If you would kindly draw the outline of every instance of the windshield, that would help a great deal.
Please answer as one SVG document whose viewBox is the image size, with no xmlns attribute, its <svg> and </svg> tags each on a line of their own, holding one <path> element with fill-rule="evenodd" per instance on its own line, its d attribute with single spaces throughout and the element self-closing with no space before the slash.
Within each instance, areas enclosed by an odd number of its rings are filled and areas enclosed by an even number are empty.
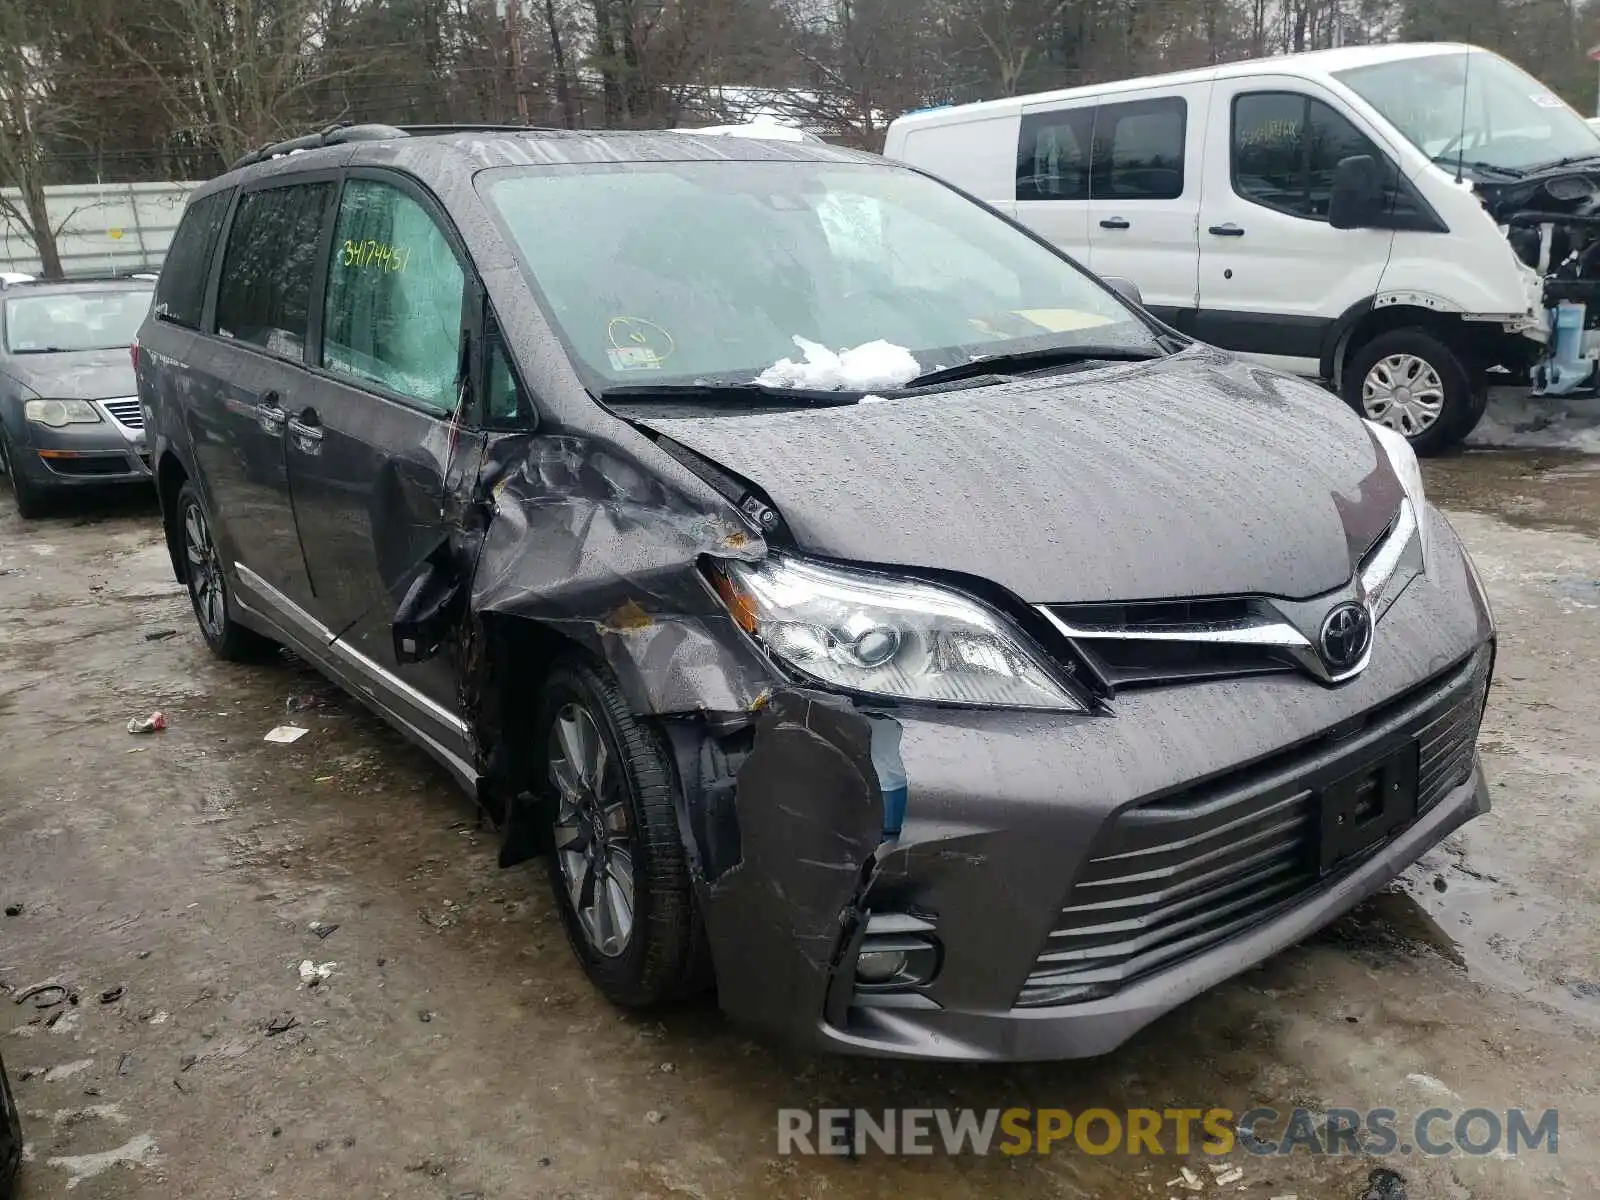
<svg viewBox="0 0 1600 1200">
<path fill-rule="evenodd" d="M 14 354 L 71 352 L 129 347 L 151 305 L 151 290 L 122 290 L 99 292 L 63 292 L 8 299 L 5 304 L 5 341 L 7 350 Z"/>
<path fill-rule="evenodd" d="M 1148 326 L 1110 292 L 1017 229 L 939 183 L 905 169 L 873 164 L 718 160 L 499 170 L 490 174 L 483 191 L 506 225 L 569 348 L 599 386 L 697 381 L 746 383 L 783 358 L 800 359 L 797 336 L 839 352 L 880 341 L 908 350 L 927 371 L 982 355 L 1073 344 L 1162 352 Z"/>
<path fill-rule="evenodd" d="M 1520 171 L 1576 156 L 1600 156 L 1600 136 L 1572 109 L 1544 85 L 1495 54 L 1479 51 L 1438 54 L 1338 72 L 1335 76 L 1370 103 L 1408 139 L 1431 158 L 1474 163 Z"/>
</svg>

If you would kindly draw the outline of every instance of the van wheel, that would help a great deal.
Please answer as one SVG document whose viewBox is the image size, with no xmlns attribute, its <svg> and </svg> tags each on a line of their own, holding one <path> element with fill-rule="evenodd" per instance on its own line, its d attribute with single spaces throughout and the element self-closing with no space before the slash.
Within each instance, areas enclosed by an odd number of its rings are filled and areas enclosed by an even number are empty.
<svg viewBox="0 0 1600 1200">
<path fill-rule="evenodd" d="M 555 667 L 544 684 L 535 722 L 537 786 L 552 802 L 547 809 L 555 814 L 548 870 L 568 940 L 590 980 L 613 1004 L 646 1008 L 701 989 L 709 979 L 709 954 L 678 826 L 674 773 L 658 733 L 633 717 L 613 680 L 584 660 L 571 657 Z"/>
<path fill-rule="evenodd" d="M 1356 348 L 1348 360 L 1342 376 L 1345 401 L 1362 416 L 1403 434 L 1418 455 L 1438 454 L 1461 443 L 1484 412 L 1469 367 L 1442 339 L 1422 328 L 1410 327 L 1389 331 Z"/>
<path fill-rule="evenodd" d="M 213 653 L 224 660 L 237 662 L 258 660 L 274 648 L 269 640 L 234 620 L 232 599 L 205 509 L 194 486 L 186 481 L 179 490 L 176 507 L 188 591 L 202 636 Z"/>
</svg>

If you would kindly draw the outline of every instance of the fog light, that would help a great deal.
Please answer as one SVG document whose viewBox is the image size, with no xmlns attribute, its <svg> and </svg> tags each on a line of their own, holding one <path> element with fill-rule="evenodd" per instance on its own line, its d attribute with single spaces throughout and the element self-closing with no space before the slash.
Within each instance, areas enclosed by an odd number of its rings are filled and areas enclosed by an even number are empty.
<svg viewBox="0 0 1600 1200">
<path fill-rule="evenodd" d="M 905 971 L 908 964 L 907 952 L 895 950 L 893 951 L 865 951 L 858 956 L 856 966 L 856 977 L 862 982 L 872 984 L 885 983 L 895 978 Z"/>
</svg>

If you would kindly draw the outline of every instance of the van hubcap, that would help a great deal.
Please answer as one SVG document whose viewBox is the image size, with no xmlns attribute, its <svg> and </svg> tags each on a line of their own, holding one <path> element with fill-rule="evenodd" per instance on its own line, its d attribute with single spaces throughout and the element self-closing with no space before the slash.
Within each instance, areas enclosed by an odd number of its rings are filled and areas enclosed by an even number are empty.
<svg viewBox="0 0 1600 1200">
<path fill-rule="evenodd" d="M 183 515 L 188 584 L 198 618 L 207 634 L 215 641 L 224 636 L 226 615 L 225 594 L 220 565 L 204 514 L 196 503 L 190 502 L 185 508 Z"/>
<path fill-rule="evenodd" d="M 549 739 L 549 776 L 560 797 L 554 839 L 560 872 L 586 940 L 595 952 L 609 958 L 620 957 L 628 947 L 634 924 L 634 870 L 630 823 L 618 764 L 611 759 L 594 717 L 582 706 L 570 703 L 559 711 Z"/>
<path fill-rule="evenodd" d="M 1417 436 L 1436 422 L 1443 411 L 1445 399 L 1443 382 L 1437 370 L 1425 360 L 1408 353 L 1387 356 L 1372 366 L 1363 384 L 1363 410 L 1367 417 L 1408 437 Z"/>
</svg>

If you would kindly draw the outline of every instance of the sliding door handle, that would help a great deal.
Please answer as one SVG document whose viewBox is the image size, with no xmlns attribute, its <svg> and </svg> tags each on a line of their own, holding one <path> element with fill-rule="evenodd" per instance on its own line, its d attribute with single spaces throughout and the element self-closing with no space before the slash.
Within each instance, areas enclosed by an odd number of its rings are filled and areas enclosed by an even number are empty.
<svg viewBox="0 0 1600 1200">
<path fill-rule="evenodd" d="M 1209 233 L 1216 236 L 1225 237 L 1242 237 L 1245 233 L 1244 229 L 1232 223 L 1214 225 L 1209 227 Z"/>
</svg>

